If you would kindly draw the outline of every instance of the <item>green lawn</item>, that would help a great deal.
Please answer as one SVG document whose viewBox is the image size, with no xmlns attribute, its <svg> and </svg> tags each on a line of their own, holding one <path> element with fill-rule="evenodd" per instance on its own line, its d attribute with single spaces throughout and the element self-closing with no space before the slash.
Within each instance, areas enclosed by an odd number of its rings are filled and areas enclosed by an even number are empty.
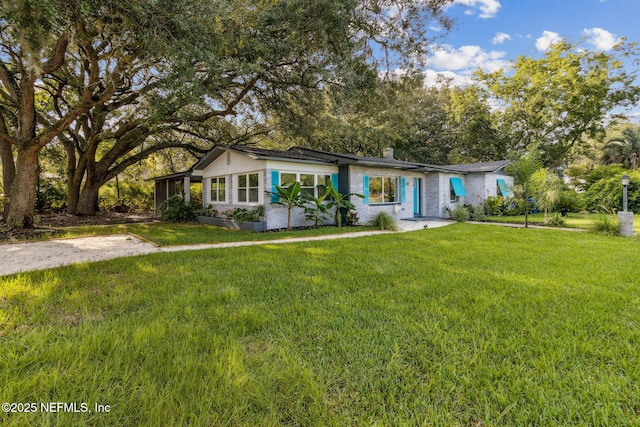
<svg viewBox="0 0 640 427">
<path fill-rule="evenodd" d="M 0 278 L 0 394 L 4 402 L 74 402 L 110 405 L 110 413 L 0 413 L 0 425 L 189 425 L 193 426 L 362 425 L 640 425 L 640 283 L 636 261 L 640 258 L 639 240 L 557 231 L 456 224 L 442 228 L 353 239 L 147 255 Z"/>
<path fill-rule="evenodd" d="M 590 214 L 569 213 L 565 219 L 565 223 L 564 227 L 571 228 L 578 228 L 589 229 L 595 221 L 597 221 L 601 214 L 588 213 Z M 524 214 L 519 216 L 488 216 L 484 219 L 489 222 L 514 223 L 523 224 L 525 220 Z M 544 213 L 529 214 L 529 223 L 540 225 L 544 222 Z M 638 215 L 634 215 L 634 232 L 640 232 L 640 214 Z M 611 217 L 617 221 L 617 215 L 611 215 Z"/>
<path fill-rule="evenodd" d="M 217 243 L 243 241 L 258 241 L 290 238 L 295 237 L 313 236 L 372 230 L 372 227 L 323 227 L 315 229 L 269 232 L 258 233 L 242 230 L 235 230 L 196 223 L 179 223 L 155 222 L 144 224 L 130 224 L 99 226 L 85 226 L 64 228 L 65 234 L 61 237 L 71 237 L 88 236 L 123 233 L 132 233 L 161 246 L 207 243 Z"/>
</svg>

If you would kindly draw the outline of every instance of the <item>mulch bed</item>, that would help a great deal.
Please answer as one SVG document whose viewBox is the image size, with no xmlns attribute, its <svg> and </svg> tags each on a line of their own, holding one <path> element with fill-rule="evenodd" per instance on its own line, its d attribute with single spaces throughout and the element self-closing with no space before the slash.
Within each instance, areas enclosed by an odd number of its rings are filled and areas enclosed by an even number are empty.
<svg viewBox="0 0 640 427">
<path fill-rule="evenodd" d="M 63 228 L 68 227 L 91 225 L 115 225 L 120 224 L 150 222 L 157 219 L 152 213 L 129 213 L 99 212 L 94 216 L 80 216 L 63 213 L 42 214 L 36 216 L 33 228 L 18 228 L 8 227 L 5 222 L 0 221 L 0 242 L 27 240 L 32 240 L 53 237 L 64 234 Z"/>
</svg>

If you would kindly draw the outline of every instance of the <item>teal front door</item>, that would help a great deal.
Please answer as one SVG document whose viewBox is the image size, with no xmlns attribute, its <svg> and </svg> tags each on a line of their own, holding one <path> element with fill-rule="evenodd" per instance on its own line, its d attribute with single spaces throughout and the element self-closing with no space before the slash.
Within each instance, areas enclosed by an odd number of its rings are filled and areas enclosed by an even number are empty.
<svg viewBox="0 0 640 427">
<path fill-rule="evenodd" d="M 413 210 L 414 216 L 421 216 L 421 186 L 422 180 L 418 178 L 414 178 L 413 183 L 413 206 L 414 204 Z"/>
</svg>

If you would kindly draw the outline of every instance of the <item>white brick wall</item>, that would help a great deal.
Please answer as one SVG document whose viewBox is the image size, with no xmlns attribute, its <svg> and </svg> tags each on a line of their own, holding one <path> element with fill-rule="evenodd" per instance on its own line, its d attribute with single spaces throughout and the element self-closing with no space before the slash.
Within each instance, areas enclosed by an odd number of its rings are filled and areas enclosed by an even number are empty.
<svg viewBox="0 0 640 427">
<path fill-rule="evenodd" d="M 413 217 L 413 178 L 424 178 L 425 174 L 399 170 L 391 168 L 376 168 L 357 166 L 350 166 L 349 171 L 350 187 L 349 192 L 364 194 L 364 175 L 372 176 L 395 177 L 405 178 L 405 203 L 381 204 L 373 204 L 365 205 L 363 199 L 352 195 L 350 200 L 356 207 L 361 225 L 365 224 L 372 220 L 377 213 L 383 211 L 389 214 L 397 220 Z M 340 189 L 341 193 L 347 190 Z M 400 192 L 397 197 L 400 198 Z"/>
</svg>

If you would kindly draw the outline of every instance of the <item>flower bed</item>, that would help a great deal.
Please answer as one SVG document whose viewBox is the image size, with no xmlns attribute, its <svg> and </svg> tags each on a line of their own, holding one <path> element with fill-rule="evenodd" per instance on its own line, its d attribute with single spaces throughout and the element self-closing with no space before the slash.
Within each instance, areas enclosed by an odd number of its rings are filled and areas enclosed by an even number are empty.
<svg viewBox="0 0 640 427">
<path fill-rule="evenodd" d="M 196 219 L 197 221 L 205 224 L 228 228 L 232 229 L 243 230 L 247 230 L 251 231 L 258 232 L 266 231 L 266 221 L 251 222 L 245 221 L 238 221 L 233 219 L 225 218 L 202 216 L 197 216 Z"/>
</svg>

